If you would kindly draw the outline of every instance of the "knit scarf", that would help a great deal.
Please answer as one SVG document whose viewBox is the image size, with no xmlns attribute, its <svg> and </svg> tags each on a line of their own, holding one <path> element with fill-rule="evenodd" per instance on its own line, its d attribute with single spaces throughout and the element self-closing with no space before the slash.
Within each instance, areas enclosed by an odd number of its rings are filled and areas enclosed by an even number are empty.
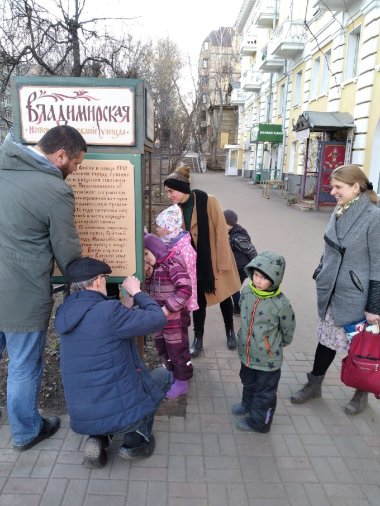
<svg viewBox="0 0 380 506">
<path fill-rule="evenodd" d="M 335 213 L 336 218 L 338 218 L 348 210 L 351 205 L 357 201 L 358 201 L 359 197 L 358 195 L 357 197 L 356 197 L 347 203 L 343 205 L 338 205 L 336 210 Z"/>
<path fill-rule="evenodd" d="M 198 286 L 204 293 L 211 294 L 215 294 L 215 280 L 212 263 L 211 254 L 210 242 L 209 225 L 207 208 L 208 194 L 200 190 L 192 190 L 196 196 L 196 207 L 198 230 L 197 253 L 197 260 L 196 265 Z"/>
<path fill-rule="evenodd" d="M 278 296 L 281 292 L 281 288 L 279 286 L 276 290 L 272 291 L 263 291 L 258 289 L 254 286 L 252 281 L 251 281 L 249 286 L 250 286 L 252 292 L 256 295 L 261 298 L 269 298 Z"/>
</svg>

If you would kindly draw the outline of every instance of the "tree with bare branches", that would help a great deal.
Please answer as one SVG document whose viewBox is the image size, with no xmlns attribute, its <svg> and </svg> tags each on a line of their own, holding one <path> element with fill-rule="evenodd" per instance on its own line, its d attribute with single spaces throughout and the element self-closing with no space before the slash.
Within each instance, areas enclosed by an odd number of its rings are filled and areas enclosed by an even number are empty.
<svg viewBox="0 0 380 506">
<path fill-rule="evenodd" d="M 136 39 L 128 32 L 127 22 L 134 18 L 86 17 L 85 10 L 86 0 L 57 0 L 51 3 L 50 9 L 34 0 L 4 0 L 0 9 L 0 76 L 1 82 L 0 109 L 0 117 L 9 124 L 9 112 L 6 106 L 9 81 L 12 75 L 32 75 L 89 77 L 144 78 L 151 89 L 155 108 L 155 140 L 162 146 L 171 146 L 172 151 L 181 155 L 188 143 L 191 129 L 192 113 L 185 105 L 185 101 L 180 92 L 179 83 L 185 62 L 177 45 L 168 38 L 160 40 L 154 44 L 150 41 L 144 43 Z"/>
<path fill-rule="evenodd" d="M 222 123 L 227 117 L 226 111 L 231 108 L 229 101 L 229 84 L 240 79 L 240 58 L 237 45 L 238 40 L 234 28 L 228 27 L 223 27 L 211 32 L 204 42 L 200 53 L 198 69 L 199 79 L 199 108 L 198 115 L 200 128 L 203 133 L 203 144 L 208 153 L 207 166 L 211 169 L 220 169 L 218 158 L 220 144 L 219 139 Z"/>
<path fill-rule="evenodd" d="M 168 38 L 164 38 L 157 41 L 153 48 L 153 54 L 150 73 L 146 77 L 152 93 L 155 106 L 155 135 L 156 145 L 163 151 L 170 152 L 171 158 L 171 167 L 175 167 L 182 157 L 184 152 L 188 147 L 192 133 L 195 108 L 195 103 L 190 101 L 188 96 L 182 94 L 180 88 L 180 81 L 183 75 L 186 62 L 177 44 Z"/>
<path fill-rule="evenodd" d="M 34 0 L 3 0 L 0 29 L 0 65 L 3 91 L 7 86 L 12 74 L 35 74 L 52 76 L 135 77 L 141 72 L 141 68 L 151 50 L 151 43 L 144 44 L 133 39 L 123 25 L 131 18 L 84 18 L 84 8 L 87 0 L 74 0 L 70 2 L 56 1 L 54 13 Z M 114 36 L 115 28 L 111 29 L 108 23 L 117 21 L 119 25 L 118 29 L 119 37 Z"/>
</svg>

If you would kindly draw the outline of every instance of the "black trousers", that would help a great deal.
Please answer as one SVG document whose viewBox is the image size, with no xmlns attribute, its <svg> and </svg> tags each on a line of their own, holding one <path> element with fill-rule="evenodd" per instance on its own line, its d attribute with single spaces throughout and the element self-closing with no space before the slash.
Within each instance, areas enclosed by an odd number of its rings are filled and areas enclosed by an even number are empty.
<svg viewBox="0 0 380 506">
<path fill-rule="evenodd" d="M 193 312 L 193 316 L 194 332 L 203 335 L 204 331 L 205 322 L 206 316 L 206 310 L 207 304 L 205 292 L 198 285 L 197 290 L 197 298 L 199 309 Z M 228 330 L 233 328 L 233 303 L 231 297 L 229 297 L 220 303 L 220 308 L 222 313 L 225 326 Z"/>
<path fill-rule="evenodd" d="M 315 355 L 313 368 L 312 373 L 316 376 L 321 376 L 325 374 L 333 361 L 336 355 L 336 351 L 329 348 L 325 346 L 320 343 L 318 343 Z"/>
<path fill-rule="evenodd" d="M 233 302 L 233 306 L 236 308 L 234 309 L 240 309 L 239 303 L 240 301 L 240 291 L 239 291 L 232 295 Z M 247 277 L 247 275 L 244 269 L 244 267 L 238 267 L 238 271 L 241 284 Z"/>
<path fill-rule="evenodd" d="M 243 387 L 242 404 L 247 410 L 249 414 L 248 418 L 248 422 L 255 431 L 262 432 L 269 432 L 273 418 L 277 403 L 277 396 L 278 386 L 281 375 L 281 369 L 273 371 L 264 371 L 252 369 L 246 366 L 242 362 L 240 372 L 240 376 Z"/>
</svg>

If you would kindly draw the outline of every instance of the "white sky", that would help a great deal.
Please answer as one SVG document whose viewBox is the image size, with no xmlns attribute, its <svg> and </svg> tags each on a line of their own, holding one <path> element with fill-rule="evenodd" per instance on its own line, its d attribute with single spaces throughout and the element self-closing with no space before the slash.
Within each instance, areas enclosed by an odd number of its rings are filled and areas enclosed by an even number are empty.
<svg viewBox="0 0 380 506">
<path fill-rule="evenodd" d="M 138 19 L 126 23 L 134 25 L 141 39 L 145 37 L 155 39 L 167 36 L 177 44 L 185 56 L 189 55 L 193 66 L 193 73 L 196 72 L 199 54 L 203 40 L 208 36 L 211 31 L 222 26 L 233 26 L 244 0 L 133 0 L 86 0 L 86 10 L 91 17 L 105 16 L 138 17 Z"/>
<path fill-rule="evenodd" d="M 130 0 L 85 0 L 85 8 L 80 20 L 106 17 L 125 18 L 137 18 L 126 22 L 128 29 L 135 37 L 143 41 L 150 39 L 155 40 L 159 38 L 168 37 L 176 42 L 186 59 L 190 58 L 192 66 L 191 70 L 193 77 L 197 79 L 197 68 L 199 53 L 203 42 L 210 32 L 222 26 L 233 26 L 245 0 Z M 186 70 L 181 85 L 184 92 L 194 91 L 191 80 L 190 69 Z M 56 8 L 57 0 L 38 0 L 36 1 L 53 13 L 57 12 Z M 60 0 L 66 11 L 72 14 L 76 0 Z M 81 6 L 84 0 L 78 0 Z M 117 22 L 114 27 L 120 26 Z M 105 23 L 111 24 L 109 20 Z"/>
</svg>

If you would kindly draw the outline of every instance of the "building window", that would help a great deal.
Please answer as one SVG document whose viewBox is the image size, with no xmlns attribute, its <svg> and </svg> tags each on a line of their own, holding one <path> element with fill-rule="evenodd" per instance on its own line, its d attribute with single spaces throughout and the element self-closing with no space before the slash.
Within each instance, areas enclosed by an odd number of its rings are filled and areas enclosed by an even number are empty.
<svg viewBox="0 0 380 506">
<path fill-rule="evenodd" d="M 320 68 L 320 59 L 319 57 L 314 60 L 313 64 L 312 77 L 310 95 L 311 99 L 316 98 L 318 91 L 319 70 Z"/>
<path fill-rule="evenodd" d="M 359 49 L 360 41 L 360 26 L 348 34 L 347 49 L 346 57 L 345 76 L 346 80 L 354 78 L 357 74 L 357 66 Z"/>
<path fill-rule="evenodd" d="M 296 158 L 296 154 L 297 142 L 295 141 L 296 142 L 292 142 L 290 148 L 289 164 L 288 171 L 291 175 L 292 174 L 296 173 L 295 166 Z"/>
<path fill-rule="evenodd" d="M 208 67 L 208 59 L 203 59 L 203 68 L 207 69 Z"/>
<path fill-rule="evenodd" d="M 281 115 L 283 111 L 284 104 L 285 98 L 285 84 L 282 84 L 279 91 L 279 98 L 278 111 L 278 115 Z"/>
<path fill-rule="evenodd" d="M 207 51 L 209 48 L 209 43 L 208 41 L 204 41 L 203 45 L 203 49 Z"/>
<path fill-rule="evenodd" d="M 202 103 L 205 104 L 207 103 L 207 96 L 208 95 L 204 94 L 202 96 Z"/>
<path fill-rule="evenodd" d="M 325 53 L 323 61 L 323 68 L 322 73 L 321 86 L 320 93 L 323 94 L 327 94 L 328 92 L 329 87 L 330 69 L 331 53 L 331 49 Z"/>
<path fill-rule="evenodd" d="M 302 72 L 298 72 L 295 76 L 295 82 L 294 95 L 293 104 L 294 106 L 298 106 L 300 104 L 301 98 L 301 94 L 302 76 Z"/>
</svg>

